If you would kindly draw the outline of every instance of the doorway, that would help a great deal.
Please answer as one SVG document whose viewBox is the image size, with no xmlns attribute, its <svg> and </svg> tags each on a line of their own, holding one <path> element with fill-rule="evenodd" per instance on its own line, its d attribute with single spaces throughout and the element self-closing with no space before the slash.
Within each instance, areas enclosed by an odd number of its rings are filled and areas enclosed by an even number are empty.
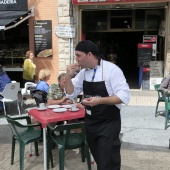
<svg viewBox="0 0 170 170">
<path fill-rule="evenodd" d="M 102 47 L 102 52 L 105 59 L 107 60 L 107 55 L 109 51 L 109 50 L 113 49 L 117 54 L 117 59 L 116 64 L 120 67 L 123 72 L 128 83 L 131 89 L 139 89 L 139 67 L 137 67 L 137 47 L 138 43 L 142 43 L 143 39 L 144 32 L 143 31 L 141 32 L 110 32 L 90 33 L 86 33 L 86 39 L 88 39 L 94 42 L 99 46 Z"/>
</svg>

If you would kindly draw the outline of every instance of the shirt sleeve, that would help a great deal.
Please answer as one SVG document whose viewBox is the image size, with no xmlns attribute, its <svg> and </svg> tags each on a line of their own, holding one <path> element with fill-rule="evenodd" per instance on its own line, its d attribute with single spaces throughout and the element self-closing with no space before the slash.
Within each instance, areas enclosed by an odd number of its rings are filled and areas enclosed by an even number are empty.
<svg viewBox="0 0 170 170">
<path fill-rule="evenodd" d="M 110 81 L 108 82 L 110 82 L 113 93 L 113 95 L 115 95 L 119 97 L 121 101 L 125 104 L 128 104 L 130 100 L 130 95 L 131 97 L 130 93 L 129 86 L 127 83 L 122 71 L 121 71 L 118 67 L 112 71 L 111 72 L 110 76 L 108 77 L 110 77 Z"/>
</svg>

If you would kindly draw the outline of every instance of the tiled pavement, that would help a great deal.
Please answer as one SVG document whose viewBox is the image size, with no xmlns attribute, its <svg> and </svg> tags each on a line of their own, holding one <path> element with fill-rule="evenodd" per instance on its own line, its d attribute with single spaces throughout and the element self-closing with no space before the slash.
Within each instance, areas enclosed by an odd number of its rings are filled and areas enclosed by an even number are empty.
<svg viewBox="0 0 170 170">
<path fill-rule="evenodd" d="M 169 144 L 170 133 L 170 129 L 164 130 L 164 117 L 160 116 L 156 118 L 154 117 L 155 107 L 157 99 L 157 95 L 155 91 L 133 91 L 132 89 L 131 94 L 132 94 L 131 99 L 129 106 L 123 106 L 121 114 L 122 120 L 122 128 L 121 135 L 122 147 L 121 151 L 122 163 L 122 170 L 170 170 L 170 165 L 169 161 L 170 159 L 170 152 L 168 148 Z M 11 134 L 7 125 L 0 125 L 0 170 L 19 170 L 19 156 L 18 145 L 17 143 L 14 164 L 15 165 L 10 165 L 11 145 Z M 78 150 L 66 151 L 65 170 L 86 170 L 87 168 L 86 163 L 82 163 L 80 154 Z M 36 157 L 36 156 L 29 157 L 28 152 L 28 146 L 26 147 L 25 162 L 25 169 L 30 170 L 43 169 L 43 151 L 42 144 L 39 144 L 39 150 L 40 156 Z M 53 150 L 54 155 L 55 159 L 55 169 L 59 170 L 58 165 L 58 161 L 57 150 Z M 92 166 L 92 170 L 97 170 L 96 166 L 94 163 Z M 0 121 L 3 123 L 2 119 L 1 117 Z M 164 104 L 161 104 L 163 109 Z"/>
</svg>

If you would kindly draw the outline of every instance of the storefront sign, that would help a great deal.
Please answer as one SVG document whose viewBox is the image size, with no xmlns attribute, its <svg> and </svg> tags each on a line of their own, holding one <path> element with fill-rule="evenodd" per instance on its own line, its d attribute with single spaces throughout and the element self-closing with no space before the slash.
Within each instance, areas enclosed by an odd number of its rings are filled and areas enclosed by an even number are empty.
<svg viewBox="0 0 170 170">
<path fill-rule="evenodd" d="M 152 44 L 146 44 L 142 43 L 144 44 L 138 44 L 138 61 L 137 65 L 139 66 L 146 67 L 144 66 L 149 66 L 151 60 L 152 54 Z"/>
<path fill-rule="evenodd" d="M 148 0 L 72 0 L 72 3 L 75 4 L 79 5 L 84 4 L 89 4 L 96 3 L 94 4 L 105 3 L 129 3 L 127 2 L 131 3 L 142 2 L 148 3 Z M 166 2 L 169 0 L 149 0 L 149 2 Z"/>
<path fill-rule="evenodd" d="M 157 41 L 157 36 L 155 35 L 143 35 L 143 43 L 156 43 Z"/>
<path fill-rule="evenodd" d="M 28 0 L 0 0 L 0 11 L 4 11 L 2 10 L 7 11 L 13 11 L 11 10 L 20 11 L 26 11 L 28 10 L 27 1 Z"/>
<path fill-rule="evenodd" d="M 75 33 L 76 29 L 75 26 L 72 25 L 64 26 L 59 25 L 55 27 L 55 31 L 56 35 L 60 38 L 74 38 L 75 37 Z"/>
<path fill-rule="evenodd" d="M 35 20 L 34 23 L 34 36 L 35 52 L 35 56 L 38 57 L 51 57 L 52 55 L 52 24 L 51 20 Z"/>
</svg>

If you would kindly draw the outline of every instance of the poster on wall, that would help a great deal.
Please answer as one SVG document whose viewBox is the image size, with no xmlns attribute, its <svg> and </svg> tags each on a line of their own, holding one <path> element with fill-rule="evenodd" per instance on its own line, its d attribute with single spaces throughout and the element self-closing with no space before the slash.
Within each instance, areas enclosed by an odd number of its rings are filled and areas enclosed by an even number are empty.
<svg viewBox="0 0 170 170">
<path fill-rule="evenodd" d="M 35 52 L 35 56 L 38 57 L 51 57 L 52 55 L 52 24 L 51 20 L 35 20 L 34 23 L 34 38 Z"/>
<path fill-rule="evenodd" d="M 138 61 L 137 65 L 142 67 L 146 67 L 149 66 L 151 60 L 152 54 L 152 44 L 142 43 L 140 44 L 138 44 Z"/>
</svg>

